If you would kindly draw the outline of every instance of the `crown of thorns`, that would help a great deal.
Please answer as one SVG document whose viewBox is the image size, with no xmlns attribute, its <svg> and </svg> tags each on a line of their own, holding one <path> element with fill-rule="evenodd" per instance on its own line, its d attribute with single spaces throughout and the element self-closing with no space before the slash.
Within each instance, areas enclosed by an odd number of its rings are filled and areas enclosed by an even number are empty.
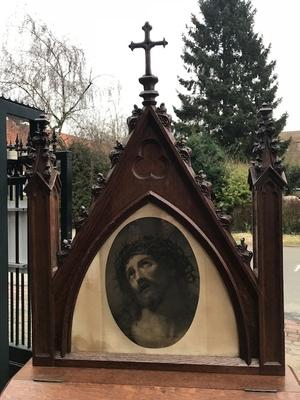
<svg viewBox="0 0 300 400">
<path fill-rule="evenodd" d="M 127 282 L 125 275 L 125 268 L 130 258 L 138 254 L 145 254 L 150 256 L 164 267 L 175 270 L 177 279 L 182 278 L 188 283 L 194 282 L 197 278 L 197 274 L 194 267 L 185 254 L 181 247 L 180 247 L 171 240 L 158 237 L 148 237 L 146 236 L 141 239 L 128 244 L 123 247 L 115 263 L 117 279 L 121 287 L 127 286 L 126 282 Z"/>
</svg>

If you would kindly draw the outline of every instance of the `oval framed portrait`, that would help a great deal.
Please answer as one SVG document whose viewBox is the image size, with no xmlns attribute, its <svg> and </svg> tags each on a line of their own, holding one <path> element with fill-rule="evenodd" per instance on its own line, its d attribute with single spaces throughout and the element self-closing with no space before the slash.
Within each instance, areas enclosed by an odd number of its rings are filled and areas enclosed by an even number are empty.
<svg viewBox="0 0 300 400">
<path fill-rule="evenodd" d="M 111 313 L 118 326 L 128 339 L 140 346 L 148 348 L 161 348 L 171 346 L 180 340 L 188 330 L 194 318 L 199 299 L 199 269 L 193 251 L 187 240 L 177 227 L 164 219 L 152 217 L 145 217 L 133 221 L 126 225 L 117 235 L 109 251 L 106 268 L 106 294 Z"/>
</svg>

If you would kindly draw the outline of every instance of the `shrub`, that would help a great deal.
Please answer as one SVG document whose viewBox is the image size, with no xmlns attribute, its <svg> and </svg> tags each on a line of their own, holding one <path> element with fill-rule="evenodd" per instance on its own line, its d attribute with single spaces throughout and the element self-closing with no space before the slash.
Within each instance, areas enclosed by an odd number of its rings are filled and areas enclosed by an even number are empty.
<svg viewBox="0 0 300 400">
<path fill-rule="evenodd" d="M 69 148 L 72 153 L 72 168 L 73 172 L 72 187 L 73 194 L 72 203 L 73 222 L 78 218 L 80 208 L 82 205 L 88 208 L 91 201 L 91 187 L 96 181 L 97 174 L 101 172 L 105 174 L 109 168 L 109 162 L 108 157 L 99 150 L 81 142 L 77 142 L 72 144 Z"/>
<path fill-rule="evenodd" d="M 247 232 L 251 231 L 252 227 L 252 205 L 249 204 L 244 206 L 238 207 L 233 210 L 231 214 L 232 216 L 232 231 L 235 232 Z"/>
<path fill-rule="evenodd" d="M 227 173 L 226 178 L 221 188 L 221 195 L 219 204 L 221 208 L 231 213 L 234 209 L 239 208 L 247 207 L 251 202 L 251 193 L 249 189 L 248 180 L 248 165 L 238 162 L 234 162 L 232 161 L 227 164 Z"/>
<path fill-rule="evenodd" d="M 282 230 L 284 234 L 300 234 L 300 200 L 297 200 L 297 198 L 287 200 L 284 196 L 282 215 Z M 232 226 L 232 231 L 237 232 L 242 232 L 251 231 L 252 221 L 252 207 L 249 203 L 249 205 L 235 208 L 232 212 L 233 223 Z"/>
<path fill-rule="evenodd" d="M 282 216 L 283 224 L 283 232 L 289 234 L 299 234 L 300 232 L 300 199 L 297 199 L 299 198 L 293 196 L 294 197 L 289 199 L 285 198 L 284 197 L 283 206 L 283 218 Z"/>
<path fill-rule="evenodd" d="M 285 167 L 285 171 L 288 185 L 287 194 L 292 194 L 296 192 L 297 191 L 295 190 L 300 188 L 300 165 L 286 165 Z"/>
</svg>

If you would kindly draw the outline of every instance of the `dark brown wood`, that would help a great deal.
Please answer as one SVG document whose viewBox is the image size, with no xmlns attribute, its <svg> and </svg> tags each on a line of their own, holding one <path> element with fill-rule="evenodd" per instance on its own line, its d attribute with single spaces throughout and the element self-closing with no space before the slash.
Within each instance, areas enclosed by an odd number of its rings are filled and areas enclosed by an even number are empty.
<svg viewBox="0 0 300 400">
<path fill-rule="evenodd" d="M 2 394 L 1 399 L 6 400 L 33 400 L 71 399 L 113 399 L 117 398 L 128 399 L 168 399 L 181 400 L 195 398 L 206 400 L 221 398 L 225 400 L 240 399 L 238 400 L 258 399 L 262 400 L 287 399 L 295 400 L 300 398 L 300 387 L 294 371 L 287 367 L 286 377 L 225 374 L 218 374 L 179 372 L 128 370 L 114 370 L 94 368 L 38 367 L 32 367 L 30 361 L 13 379 Z"/>
<path fill-rule="evenodd" d="M 32 270 L 33 308 L 33 330 L 34 334 L 33 361 L 35 365 L 65 367 L 92 367 L 113 370 L 179 371 L 246 374 L 264 374 L 277 375 L 284 374 L 282 266 L 281 205 L 281 192 L 284 182 L 280 173 L 280 167 L 270 147 L 271 137 L 268 123 L 265 136 L 262 126 L 260 132 L 259 154 L 249 173 L 254 202 L 255 274 L 249 264 L 249 256 L 244 245 L 237 246 L 228 229 L 228 218 L 221 215 L 214 207 L 211 197 L 211 188 L 203 173 L 195 174 L 190 164 L 190 151 L 182 137 L 175 140 L 170 131 L 171 121 L 163 104 L 159 107 L 147 106 L 142 110 L 136 107 L 128 123 L 131 131 L 126 144 L 117 143 L 111 155 L 112 168 L 107 177 L 102 177 L 94 189 L 94 200 L 90 210 L 85 210 L 78 233 L 63 255 L 59 248 L 58 217 L 60 183 L 49 147 L 49 143 L 43 118 L 37 121 L 36 133 L 32 139 L 32 169 L 28 187 L 29 205 L 30 262 Z M 187 229 L 207 252 L 217 269 L 227 289 L 237 321 L 239 348 L 239 358 L 209 357 L 185 357 L 99 354 L 87 353 L 71 353 L 71 338 L 73 314 L 81 284 L 92 261 L 105 241 L 129 216 L 146 204 L 154 204 L 172 216 Z"/>
<path fill-rule="evenodd" d="M 254 205 L 255 217 L 261 222 L 255 225 L 256 233 L 259 248 L 255 251 L 256 259 L 256 265 L 258 265 L 258 274 L 260 290 L 259 302 L 260 312 L 260 360 L 261 364 L 265 369 L 276 364 L 284 370 L 285 362 L 284 335 L 283 283 L 282 278 L 283 273 L 282 236 L 280 229 L 281 222 L 282 190 L 270 180 L 261 187 L 255 186 Z"/>
<path fill-rule="evenodd" d="M 242 260 L 230 235 L 223 227 L 209 200 L 201 191 L 195 182 L 192 169 L 183 161 L 175 148 L 170 134 L 162 125 L 153 107 L 147 107 L 144 112 L 134 131 L 131 135 L 119 161 L 107 182 L 106 187 L 100 200 L 95 202 L 88 219 L 74 240 L 71 252 L 54 279 L 54 290 L 56 302 L 56 324 L 57 339 L 61 341 L 61 350 L 63 355 L 70 351 L 70 342 L 73 313 L 78 292 L 88 267 L 102 244 L 119 224 L 135 211 L 145 204 L 154 203 L 172 215 L 188 229 L 205 248 L 215 263 L 226 285 L 235 311 L 239 332 L 240 355 L 249 365 L 252 357 L 258 356 L 257 305 L 256 279 L 250 268 Z M 165 164 L 164 177 L 153 174 L 146 179 L 136 171 L 136 163 L 140 158 L 143 147 L 149 143 L 154 144 Z M 153 159 L 145 160 L 144 170 L 153 168 Z"/>
<path fill-rule="evenodd" d="M 137 369 L 122 369 L 90 368 L 50 367 L 34 367 L 30 360 L 21 371 L 15 376 L 15 380 L 29 380 L 40 381 L 38 380 L 51 381 L 58 380 L 65 382 L 112 384 L 126 385 L 130 381 L 132 385 L 172 387 L 201 388 L 211 389 L 238 390 L 246 388 L 272 388 L 281 391 L 300 391 L 299 378 L 296 371 L 289 367 L 286 368 L 286 377 L 278 376 L 256 376 L 252 375 L 238 376 L 235 374 L 214 374 L 212 379 L 211 373 L 204 373 L 199 374 L 191 372 L 185 372 L 179 373 L 175 371 L 148 371 Z"/>
<path fill-rule="evenodd" d="M 253 360 L 253 363 L 249 366 L 242 360 L 238 358 L 206 357 L 196 357 L 191 363 L 191 358 L 183 356 L 171 358 L 167 356 L 157 358 L 157 362 L 149 361 L 150 357 L 133 357 L 119 356 L 119 361 L 111 360 L 111 355 L 104 355 L 102 358 L 100 354 L 94 355 L 88 354 L 84 355 L 80 354 L 69 353 L 66 357 L 62 358 L 56 357 L 54 361 L 54 365 L 60 367 L 83 367 L 88 368 L 117 369 L 153 371 L 159 371 L 200 373 L 221 373 L 226 374 L 230 373 L 238 375 L 248 374 L 252 375 L 263 374 L 260 368 L 257 360 Z M 281 370 L 272 369 L 272 375 L 282 375 Z"/>
<path fill-rule="evenodd" d="M 274 125 L 272 118 L 272 109 L 265 104 L 259 113 L 260 121 L 258 135 L 258 142 L 255 148 L 256 162 L 250 170 L 250 182 L 253 192 L 254 263 L 258 275 L 259 293 L 259 311 L 260 363 L 262 370 L 267 372 L 276 366 L 284 373 L 285 363 L 284 328 L 283 283 L 282 224 L 282 190 L 286 183 L 280 162 L 277 156 L 277 146 Z"/>
<path fill-rule="evenodd" d="M 59 229 L 60 181 L 58 173 L 55 168 L 55 158 L 49 149 L 50 139 L 46 131 L 47 121 L 43 116 L 34 120 L 34 126 L 31 130 L 33 134 L 30 139 L 30 148 L 29 157 L 32 161 L 31 168 L 28 172 L 30 177 L 26 190 L 28 197 L 28 244 L 29 272 L 32 297 L 32 316 L 33 356 L 48 365 L 52 364 L 55 351 L 54 312 L 54 302 L 52 290 L 52 277 L 57 267 L 57 253 L 59 249 Z"/>
</svg>

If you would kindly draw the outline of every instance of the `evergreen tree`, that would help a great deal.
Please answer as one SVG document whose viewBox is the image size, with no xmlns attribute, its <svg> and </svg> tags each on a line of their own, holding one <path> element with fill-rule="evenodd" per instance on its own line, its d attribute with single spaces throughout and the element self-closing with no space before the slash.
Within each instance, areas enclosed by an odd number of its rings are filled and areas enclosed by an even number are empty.
<svg viewBox="0 0 300 400">
<path fill-rule="evenodd" d="M 226 175 L 226 156 L 223 150 L 214 140 L 211 136 L 205 135 L 200 135 L 199 133 L 190 134 L 187 144 L 192 150 L 191 160 L 193 169 L 197 173 L 201 170 L 203 170 L 207 176 L 208 181 L 213 182 L 213 193 L 216 201 L 218 202 L 222 200 L 221 195 L 221 191 Z"/>
<path fill-rule="evenodd" d="M 275 98 L 278 86 L 277 77 L 274 73 L 276 61 L 268 61 L 271 46 L 264 47 L 262 37 L 253 32 L 255 11 L 249 0 L 199 0 L 199 5 L 202 16 L 201 20 L 192 14 L 191 25 L 183 38 L 184 42 L 184 51 L 182 57 L 189 79 L 180 78 L 179 82 L 186 89 L 186 93 L 178 94 L 182 104 L 180 109 L 174 109 L 177 115 L 185 126 L 185 131 L 205 133 L 213 135 L 218 142 L 232 154 L 244 157 L 250 157 L 253 143 L 253 134 L 257 128 L 256 113 L 263 103 L 270 103 L 275 109 L 281 99 Z M 279 133 L 285 124 L 287 115 L 283 114 L 275 124 Z"/>
</svg>

